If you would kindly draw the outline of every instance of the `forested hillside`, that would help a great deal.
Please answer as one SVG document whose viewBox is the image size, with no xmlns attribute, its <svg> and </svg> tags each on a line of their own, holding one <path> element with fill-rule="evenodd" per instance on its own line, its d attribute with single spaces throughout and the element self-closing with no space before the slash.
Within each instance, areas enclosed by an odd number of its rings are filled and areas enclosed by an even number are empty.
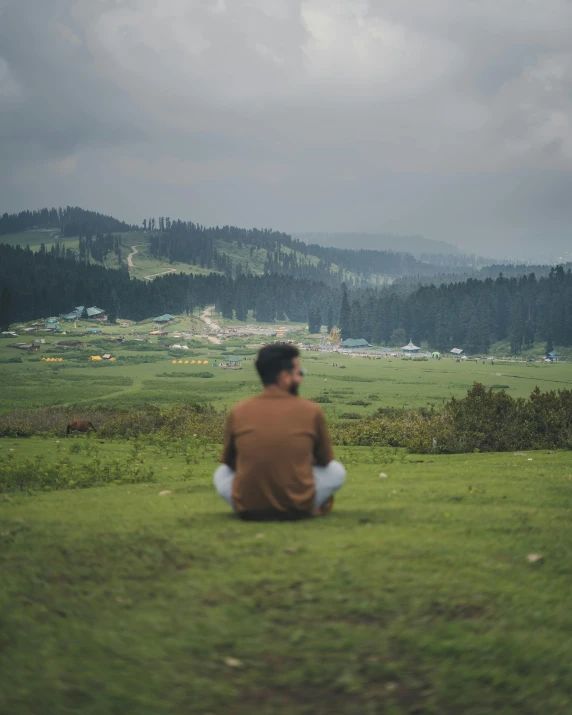
<svg viewBox="0 0 572 715">
<path fill-rule="evenodd" d="M 0 322 L 3 328 L 12 322 L 66 313 L 75 305 L 97 305 L 107 310 L 110 315 L 139 320 L 166 312 L 179 313 L 214 304 L 224 317 L 246 320 L 250 310 L 258 321 L 310 321 L 313 327 L 339 325 L 343 337 L 365 338 L 375 344 L 395 344 L 395 340 L 427 341 L 430 347 L 444 350 L 460 346 L 470 353 L 486 352 L 493 341 L 508 340 L 513 353 L 517 354 L 538 340 L 565 346 L 572 345 L 572 272 L 559 266 L 544 276 L 500 277 L 421 287 L 407 295 L 392 286 L 380 288 L 348 287 L 274 273 L 260 276 L 200 275 L 173 273 L 148 282 L 130 278 L 127 269 L 109 269 L 83 261 L 69 253 L 63 256 L 56 250 L 38 252 L 0 245 Z"/>
<path fill-rule="evenodd" d="M 315 244 L 309 245 L 293 238 L 287 234 L 271 230 L 243 229 L 231 226 L 209 228 L 193 223 L 159 218 L 159 231 L 150 236 L 150 249 L 153 256 L 171 261 L 193 264 L 227 273 L 237 275 L 247 271 L 253 254 L 261 249 L 265 251 L 264 273 L 288 275 L 327 282 L 341 282 L 347 278 L 347 272 L 365 281 L 374 276 L 432 275 L 442 269 L 417 260 L 410 254 L 385 251 L 347 249 L 326 247 Z M 232 261 L 221 247 L 225 245 L 233 245 L 243 250 L 243 260 Z"/>
<path fill-rule="evenodd" d="M 414 278 L 419 285 L 428 280 L 447 282 L 474 275 L 486 260 L 459 253 L 425 253 L 420 249 L 437 248 L 454 249 L 449 244 L 428 240 L 418 236 L 399 237 L 382 234 L 331 234 L 338 241 L 344 239 L 340 247 L 308 243 L 284 233 L 270 229 L 245 229 L 232 226 L 206 227 L 196 223 L 162 217 L 143 219 L 142 229 L 109 216 L 75 207 L 26 211 L 16 214 L 4 214 L 0 219 L 0 236 L 5 236 L 8 243 L 40 249 L 43 242 L 50 248 L 59 237 L 81 258 L 104 263 L 109 254 L 116 254 L 111 265 L 121 265 L 132 243 L 131 232 L 139 244 L 148 243 L 149 257 L 158 264 L 155 273 L 161 273 L 161 263 L 168 267 L 175 263 L 198 267 L 203 272 L 215 271 L 230 277 L 252 274 L 278 274 L 322 282 L 337 287 L 344 281 L 350 286 L 377 285 L 400 278 Z M 369 244 L 375 245 L 374 237 L 386 240 L 380 244 L 415 249 L 416 257 L 408 252 L 365 248 L 362 239 L 369 236 Z M 523 267 L 511 267 L 518 275 L 524 272 Z M 307 234 L 324 240 L 324 234 Z M 499 271 L 495 268 L 486 275 L 497 275 Z M 406 280 L 401 287 L 416 285 Z"/>
<path fill-rule="evenodd" d="M 121 232 L 131 231 L 135 227 L 109 216 L 75 207 L 68 207 L 64 208 L 47 208 L 31 211 L 25 211 L 15 214 L 4 213 L 0 218 L 0 235 L 16 233 L 30 229 L 52 229 L 61 231 L 61 235 L 65 237 L 72 236 L 81 236 L 85 237 L 94 235 L 98 233 Z"/>
</svg>

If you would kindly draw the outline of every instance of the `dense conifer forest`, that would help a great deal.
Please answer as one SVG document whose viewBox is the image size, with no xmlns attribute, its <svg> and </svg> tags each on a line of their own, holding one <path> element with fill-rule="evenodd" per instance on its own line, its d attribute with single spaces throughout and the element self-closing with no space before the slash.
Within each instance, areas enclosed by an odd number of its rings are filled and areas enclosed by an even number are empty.
<svg viewBox="0 0 572 715">
<path fill-rule="evenodd" d="M 364 338 L 375 344 L 394 345 L 402 340 L 426 341 L 430 347 L 442 350 L 457 346 L 472 354 L 486 352 L 493 341 L 509 340 L 512 353 L 517 354 L 539 340 L 564 346 L 572 345 L 572 272 L 559 266 L 550 269 L 546 275 L 538 277 L 533 273 L 518 276 L 477 279 L 421 286 L 408 293 L 395 286 L 375 287 L 352 286 L 271 272 L 256 276 L 247 274 L 235 276 L 228 274 L 192 275 L 177 273 L 161 276 L 152 281 L 132 280 L 126 268 L 112 269 L 83 260 L 75 253 L 57 246 L 35 252 L 0 244 L 0 322 L 4 329 L 9 323 L 66 313 L 77 305 L 97 305 L 106 309 L 111 315 L 136 320 L 152 317 L 165 312 L 175 313 L 190 312 L 213 303 L 224 317 L 246 320 L 251 310 L 256 321 L 307 321 L 316 332 L 320 325 L 339 325 L 343 337 Z"/>
</svg>

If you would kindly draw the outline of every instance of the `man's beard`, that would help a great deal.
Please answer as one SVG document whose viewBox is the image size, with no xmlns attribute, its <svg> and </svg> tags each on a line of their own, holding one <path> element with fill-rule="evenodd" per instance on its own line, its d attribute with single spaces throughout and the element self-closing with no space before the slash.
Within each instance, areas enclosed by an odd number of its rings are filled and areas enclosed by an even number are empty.
<svg viewBox="0 0 572 715">
<path fill-rule="evenodd" d="M 295 396 L 298 396 L 299 389 L 299 385 L 296 383 L 292 383 L 289 388 L 290 395 L 291 394 Z"/>
</svg>

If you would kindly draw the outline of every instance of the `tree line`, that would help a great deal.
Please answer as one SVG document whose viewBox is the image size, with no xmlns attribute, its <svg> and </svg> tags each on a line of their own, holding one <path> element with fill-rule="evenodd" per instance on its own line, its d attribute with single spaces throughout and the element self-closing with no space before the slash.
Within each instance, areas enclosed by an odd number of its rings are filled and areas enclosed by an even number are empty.
<svg viewBox="0 0 572 715">
<path fill-rule="evenodd" d="M 289 320 L 307 323 L 315 333 L 323 326 L 339 326 L 342 337 L 364 338 L 373 344 L 395 346 L 397 341 L 412 339 L 418 345 L 425 340 L 429 347 L 445 351 L 457 346 L 471 354 L 486 353 L 493 341 L 506 340 L 515 355 L 541 340 L 554 345 L 572 346 L 572 272 L 560 266 L 551 269 L 546 276 L 536 277 L 533 273 L 524 276 L 475 279 L 438 285 L 424 285 L 406 295 L 393 287 L 369 288 L 334 285 L 301 277 L 277 274 L 231 276 L 222 274 L 192 275 L 177 273 L 161 276 L 150 282 L 130 278 L 126 268 L 112 269 L 82 261 L 75 255 L 58 247 L 33 253 L 30 249 L 0 245 L 0 315 L 3 327 L 12 322 L 63 314 L 76 305 L 98 305 L 114 315 L 139 321 L 163 313 L 188 313 L 214 303 L 224 317 L 246 320 L 251 310 L 255 320 L 266 322 Z"/>
<path fill-rule="evenodd" d="M 507 341 L 512 354 L 519 354 L 537 341 L 546 341 L 547 347 L 555 345 L 572 346 L 572 272 L 558 265 L 550 269 L 547 275 L 537 278 L 534 273 L 517 277 L 506 277 L 501 274 L 495 279 L 480 280 L 472 278 L 462 282 L 422 286 L 407 295 L 394 290 L 350 292 L 343 286 L 339 323 L 342 337 L 364 338 L 373 343 L 383 345 L 396 345 L 395 331 L 399 331 L 399 339 L 411 339 L 418 345 L 425 340 L 430 348 L 445 351 L 457 346 L 470 354 L 487 353 L 492 342 Z"/>
<path fill-rule="evenodd" d="M 44 208 L 32 211 L 28 210 L 12 214 L 4 213 L 0 218 L 0 235 L 12 234 L 31 229 L 52 229 L 61 231 L 61 235 L 65 237 L 80 236 L 92 236 L 98 233 L 127 232 L 138 228 L 113 217 L 75 207 L 68 207 L 62 208 Z"/>
<path fill-rule="evenodd" d="M 222 244 L 234 245 L 240 249 L 247 248 L 251 259 L 255 251 L 265 249 L 264 273 L 279 274 L 306 278 L 310 280 L 332 283 L 348 280 L 353 284 L 368 280 L 373 275 L 397 276 L 422 274 L 431 275 L 441 269 L 415 259 L 411 254 L 361 249 L 357 250 L 325 247 L 314 244 L 309 245 L 286 234 L 274 230 L 242 229 L 234 226 L 206 227 L 192 222 L 174 221 L 160 217 L 157 232 L 150 237 L 150 251 L 155 258 L 165 258 L 170 261 L 198 265 L 230 274 L 244 271 L 241 264 L 234 265 Z M 144 227 L 155 229 L 156 223 L 154 219 L 144 220 Z M 349 271 L 355 278 L 346 276 Z"/>
</svg>

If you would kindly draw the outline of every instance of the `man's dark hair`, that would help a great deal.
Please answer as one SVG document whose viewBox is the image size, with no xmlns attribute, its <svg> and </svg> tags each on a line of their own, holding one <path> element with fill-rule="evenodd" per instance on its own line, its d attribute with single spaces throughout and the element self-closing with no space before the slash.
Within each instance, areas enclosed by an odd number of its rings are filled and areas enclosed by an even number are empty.
<svg viewBox="0 0 572 715">
<path fill-rule="evenodd" d="M 294 367 L 293 362 L 295 358 L 299 357 L 299 352 L 297 348 L 291 345 L 283 343 L 278 343 L 265 346 L 259 351 L 255 365 L 259 375 L 264 385 L 269 385 L 276 384 L 279 374 L 284 370 L 291 371 Z"/>
</svg>

